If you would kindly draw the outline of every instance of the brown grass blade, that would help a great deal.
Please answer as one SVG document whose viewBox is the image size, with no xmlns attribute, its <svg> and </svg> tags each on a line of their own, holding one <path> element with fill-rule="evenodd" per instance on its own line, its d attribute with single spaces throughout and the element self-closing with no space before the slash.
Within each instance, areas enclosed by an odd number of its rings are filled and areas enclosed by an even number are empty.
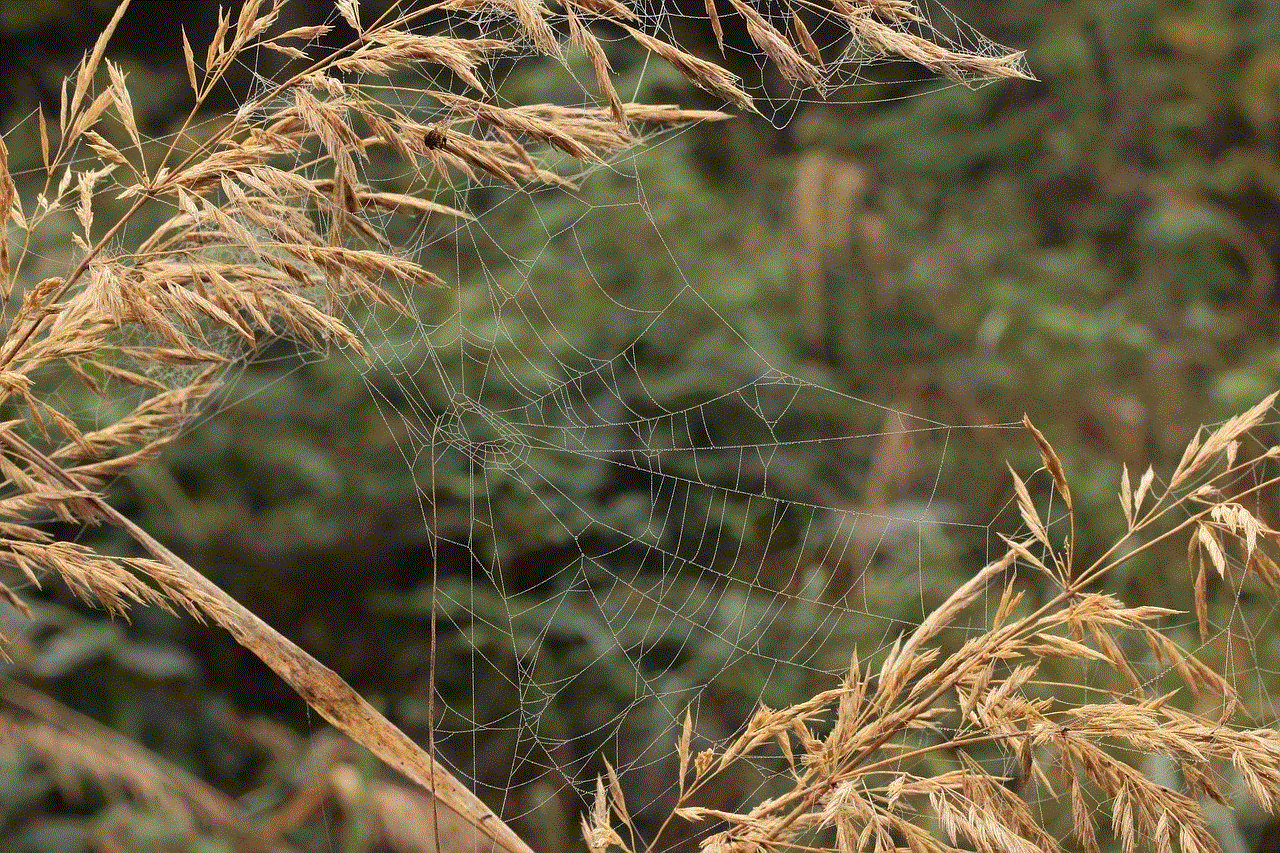
<svg viewBox="0 0 1280 853">
<path fill-rule="evenodd" d="M 357 0 L 336 0 L 336 7 L 340 14 L 349 26 L 358 33 L 363 32 L 359 21 L 359 13 Z"/>
<path fill-rule="evenodd" d="M 80 63 L 73 93 L 69 106 L 69 113 L 74 114 L 87 91 L 108 44 L 120 21 L 130 4 L 130 0 L 121 0 L 110 19 L 95 42 L 90 54 Z"/>
<path fill-rule="evenodd" d="M 689 763 L 693 724 L 690 710 L 686 708 L 686 714 L 683 722 L 681 734 L 678 745 L 678 755 L 679 767 L 677 783 L 682 792 L 687 782 L 687 774 Z"/>
<path fill-rule="evenodd" d="M 739 79 L 730 72 L 713 63 L 701 59 L 629 26 L 620 25 L 641 47 L 653 53 L 670 64 L 683 74 L 689 82 L 708 91 L 740 109 L 755 111 L 752 100 L 739 86 Z"/>
<path fill-rule="evenodd" d="M 1140 511 L 1144 500 L 1150 490 L 1154 480 L 1154 469 L 1149 465 L 1140 479 L 1138 486 L 1134 494 L 1133 503 L 1133 509 L 1136 517 Z"/>
<path fill-rule="evenodd" d="M 198 94 L 199 90 L 195 66 L 194 53 L 186 33 L 184 26 L 181 31 L 184 59 L 184 63 L 189 83 L 193 92 Z"/>
<path fill-rule="evenodd" d="M 1036 509 L 1025 484 L 1010 465 L 1009 469 L 1014 481 L 1018 509 L 1023 520 L 1035 538 L 1047 548 L 1051 548 L 1047 530 Z"/>
<path fill-rule="evenodd" d="M 38 127 L 40 142 L 42 161 L 47 174 L 49 171 L 51 162 L 50 157 L 50 147 L 48 130 L 43 108 L 43 106 L 38 106 L 37 111 Z"/>
<path fill-rule="evenodd" d="M 1040 430 L 1033 424 L 1028 416 L 1024 414 L 1023 425 L 1031 433 L 1039 448 L 1044 465 L 1049 472 L 1057 489 L 1062 496 L 1069 512 L 1073 510 L 1073 506 L 1071 494 L 1064 469 L 1056 453 Z"/>
<path fill-rule="evenodd" d="M 1134 523 L 1134 501 L 1130 477 L 1127 465 L 1122 465 L 1122 471 L 1120 489 L 1118 495 L 1121 505 L 1122 512 L 1127 522 L 1128 529 L 1132 530 Z"/>
<path fill-rule="evenodd" d="M 17 198 L 16 188 L 9 170 L 8 151 L 1 137 L 0 139 L 0 286 L 5 304 L 9 300 L 12 290 L 10 279 L 10 265 L 8 231 L 10 212 Z"/>
<path fill-rule="evenodd" d="M 589 30 L 574 11 L 571 5 L 566 5 L 565 10 L 569 26 L 571 43 L 578 45 L 583 51 L 591 65 L 597 82 L 597 86 L 609 101 L 611 112 L 615 121 L 620 124 L 626 122 L 626 116 L 620 99 L 612 81 L 612 68 L 598 40 Z"/>
<path fill-rule="evenodd" d="M 798 12 L 792 11 L 792 26 L 798 42 L 802 45 L 814 64 L 820 67 L 825 64 L 819 47 L 808 28 L 803 21 Z"/>
<path fill-rule="evenodd" d="M 105 520 L 125 531 L 172 574 L 153 578 L 174 598 L 210 617 L 271 668 L 330 723 L 435 797 L 441 805 L 453 812 L 508 853 L 534 853 L 493 811 L 433 758 L 369 704 L 339 676 L 287 639 L 94 493 L 87 492 L 82 495 Z M 0 441 L 65 487 L 83 491 L 83 487 L 53 461 L 9 429 L 0 429 Z"/>
<path fill-rule="evenodd" d="M 704 0 L 706 13 L 711 26 L 718 46 L 723 55 L 724 50 L 724 38 L 723 27 L 716 6 L 716 0 Z"/>
</svg>

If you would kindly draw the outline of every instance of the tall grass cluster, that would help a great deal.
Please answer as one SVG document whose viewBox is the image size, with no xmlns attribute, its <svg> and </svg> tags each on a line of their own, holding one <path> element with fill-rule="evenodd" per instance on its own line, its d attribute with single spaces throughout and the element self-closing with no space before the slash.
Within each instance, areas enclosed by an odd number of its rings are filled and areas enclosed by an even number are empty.
<svg viewBox="0 0 1280 853">
<path fill-rule="evenodd" d="M 54 575 L 87 601 L 122 615 L 139 603 L 180 610 L 223 627 L 264 661 L 321 716 L 429 795 L 387 783 L 365 797 L 395 849 L 530 849 L 494 811 L 329 669 L 287 640 L 105 501 L 102 485 L 161 452 L 225 379 L 225 367 L 277 336 L 364 354 L 351 315 L 375 305 L 409 316 L 414 288 L 449 288 L 447 278 L 420 265 L 391 236 L 396 217 L 468 217 L 442 200 L 453 186 L 495 181 L 518 189 L 572 184 L 568 172 L 640 143 L 647 129 L 728 118 L 727 113 L 626 101 L 616 89 L 604 38 L 627 38 L 732 109 L 754 110 L 752 98 L 730 70 L 684 49 L 648 19 L 646 5 L 618 0 L 464 0 L 391 6 L 380 17 L 340 0 L 330 21 L 285 29 L 281 0 L 251 0 L 221 16 L 209 45 L 181 44 L 192 107 L 174 135 L 154 140 L 139 130 L 126 74 L 105 56 L 127 0 L 61 90 L 57 111 L 34 113 L 41 163 L 13 165 L 0 142 L 0 311 L 0 387 L 6 414 L 0 429 L 0 557 L 13 579 L 0 594 L 24 612 L 23 589 Z M 1196 438 L 1172 473 L 1123 478 L 1118 495 L 1128 532 L 1108 552 L 1084 562 L 1076 550 L 1068 478 L 1049 443 L 1028 423 L 1060 505 L 1060 517 L 1046 521 L 1019 475 L 1012 478 L 1023 531 L 873 666 L 853 648 L 844 681 L 790 708 L 761 708 L 731 744 L 697 749 L 691 714 L 678 743 L 677 802 L 655 832 L 637 828 L 628 794 L 611 768 L 603 777 L 582 831 L 591 851 L 655 851 L 691 837 L 712 852 L 799 849 L 950 851 L 1140 850 L 1213 850 L 1205 803 L 1235 804 L 1234 783 L 1269 810 L 1280 796 L 1280 734 L 1244 724 L 1233 683 L 1170 638 L 1180 615 L 1156 602 L 1127 602 L 1103 591 L 1102 581 L 1128 560 L 1179 537 L 1187 542 L 1195 620 L 1208 635 L 1213 585 L 1280 584 L 1279 537 L 1258 509 L 1280 450 L 1250 438 L 1273 411 L 1272 399 Z M 1021 56 L 961 52 L 918 35 L 919 9 L 907 0 L 706 0 L 706 19 L 722 49 L 730 20 L 782 80 L 822 90 L 835 54 L 896 57 L 960 82 L 1024 75 Z M 286 814 L 253 827 L 240 804 L 18 682 L 5 682 L 0 727 L 52 765 L 73 766 L 123 791 L 246 840 L 246 849 L 280 849 Z M 562 63 L 579 53 L 595 78 L 589 105 L 505 103 L 488 81 L 490 64 L 532 52 Z M 227 116 L 211 118 L 204 109 L 231 69 L 268 51 L 285 57 L 284 70 Z M 781 767 L 785 781 L 738 809 L 712 808 L 702 797 L 720 775 L 747 761 Z M 147 556 L 117 557 L 53 535 L 49 522 L 115 526 Z M 335 761 L 317 798 L 360 796 L 351 765 Z M 57 270 L 35 251 L 47 229 L 69 232 L 71 261 Z M 99 396 L 93 413 L 62 405 L 58 386 L 70 377 Z M 25 197 L 10 174 L 18 168 L 42 171 L 43 188 Z M 411 179 L 380 182 L 370 165 L 391 160 Z M 1143 756 L 1162 756 L 1173 772 L 1159 779 Z"/>
</svg>

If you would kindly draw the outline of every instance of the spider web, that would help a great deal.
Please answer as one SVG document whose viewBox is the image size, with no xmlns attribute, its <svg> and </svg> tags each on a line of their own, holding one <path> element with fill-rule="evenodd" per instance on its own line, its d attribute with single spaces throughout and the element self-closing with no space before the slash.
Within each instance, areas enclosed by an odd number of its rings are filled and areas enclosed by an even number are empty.
<svg viewBox="0 0 1280 853">
<path fill-rule="evenodd" d="M 521 339 L 544 341 L 557 322 L 534 297 L 490 292 L 491 339 L 475 335 L 476 318 L 457 316 L 456 341 L 414 346 L 411 355 L 379 353 L 377 370 L 411 406 L 401 450 L 421 489 L 423 524 L 436 532 L 441 574 L 433 587 L 441 656 L 462 655 L 470 684 L 440 683 L 435 740 L 450 755 L 481 756 L 498 742 L 511 752 L 509 779 L 495 779 L 476 763 L 459 771 L 501 790 L 549 778 L 587 794 L 606 756 L 622 775 L 669 786 L 650 793 L 656 807 L 674 792 L 674 744 L 684 708 L 728 704 L 708 727 L 713 739 L 728 738 L 759 702 L 782 705 L 834 684 L 858 642 L 882 649 L 925 616 L 938 597 L 921 586 L 939 540 L 986 548 L 987 526 L 957 520 L 957 485 L 946 478 L 955 427 L 868 401 L 778 370 L 728 325 L 693 285 L 685 284 L 661 309 L 632 314 L 643 326 L 630 344 L 609 357 L 522 352 Z M 918 494 L 868 512 L 828 505 L 806 490 L 833 492 L 848 483 L 824 481 L 815 461 L 861 469 L 878 447 L 904 439 L 930 451 L 937 468 Z M 699 315 L 741 350 L 730 370 L 709 360 L 687 391 L 640 357 L 651 335 Z M 389 422 L 405 418 L 405 408 L 386 401 Z M 814 428 L 813 412 L 840 412 Z M 542 281 L 530 279 L 527 293 L 539 294 Z M 895 566 L 885 550 L 905 555 Z M 879 599 L 898 584 L 893 602 Z M 380 381 L 370 386 L 389 399 Z"/>
<path fill-rule="evenodd" d="M 641 831 L 653 831 L 675 803 L 680 725 L 687 709 L 695 720 L 693 750 L 729 741 L 759 705 L 789 705 L 839 683 L 853 652 L 873 661 L 916 625 L 971 571 L 1004 551 L 994 532 L 1012 532 L 1008 516 L 975 515 L 963 465 L 982 433 L 1021 429 L 1021 425 L 943 421 L 945 407 L 901 404 L 893 377 L 864 397 L 845 392 L 829 374 L 798 375 L 749 315 L 771 301 L 758 292 L 735 302 L 686 243 L 655 184 L 650 158 L 701 129 L 654 133 L 604 166 L 570 173 L 578 191 L 553 188 L 525 194 L 482 179 L 453 185 L 451 204 L 474 217 L 461 222 L 424 220 L 398 239 L 411 256 L 457 283 L 446 295 L 402 294 L 417 309 L 412 319 L 374 314 L 352 319 L 370 345 L 372 365 L 358 364 L 418 488 L 421 524 L 432 542 L 430 578 L 418 597 L 384 602 L 387 609 L 434 623 L 435 695 L 420 702 L 440 756 L 506 816 L 534 826 L 588 802 L 605 758 L 620 776 Z M 725 51 L 766 120 L 781 128 L 808 102 L 857 101 L 863 82 L 916 97 L 930 72 L 874 56 L 844 37 L 820 44 L 826 64 L 818 91 L 780 82 L 746 40 L 728 41 Z M 959 51 L 993 58 L 1008 53 L 938 5 L 921 4 L 926 13 L 903 30 Z M 619 90 L 638 99 L 681 81 L 655 59 L 621 66 Z M 568 69 L 542 68 L 559 103 L 596 104 L 594 81 L 571 57 Z M 731 808 L 786 789 L 784 765 L 762 760 L 729 796 Z M 444 75 L 408 81 L 390 91 L 398 106 L 428 122 L 449 117 L 418 90 L 451 85 Z M 507 17 L 477 10 L 452 19 L 449 33 L 522 38 Z M 672 39 L 707 20 L 649 3 L 642 29 Z M 503 62 L 484 80 L 495 93 L 528 86 L 518 63 Z M 620 280 L 616 271 L 628 249 L 645 254 L 646 281 Z M 392 235 L 405 226 L 376 216 L 372 223 Z M 1229 638 L 1233 625 L 1217 625 L 1207 645 Z M 1256 657 L 1241 671 L 1268 673 Z M 759 9 L 784 32 L 792 24 Z M 1015 772 L 1002 758 L 993 772 Z"/>
<path fill-rule="evenodd" d="M 412 319 L 369 314 L 359 331 L 371 344 L 372 366 L 361 368 L 419 488 L 422 526 L 433 536 L 431 584 L 418 599 L 386 606 L 436 621 L 436 698 L 426 707 L 443 758 L 516 819 L 587 799 L 606 758 L 638 798 L 640 821 L 660 820 L 675 795 L 676 739 L 686 708 L 698 719 L 695 748 L 729 739 L 761 702 L 777 707 L 836 684 L 855 647 L 881 652 L 950 591 L 935 579 L 947 557 L 966 552 L 978 566 L 989 558 L 988 524 L 966 516 L 952 448 L 979 430 L 1011 429 L 1013 424 L 959 425 L 840 391 L 819 371 L 807 378 L 778 368 L 767 335 L 743 333 L 746 314 L 727 317 L 720 288 L 696 272 L 650 188 L 648 159 L 692 130 L 649 135 L 640 147 L 572 177 L 580 192 L 551 189 L 525 195 L 485 181 L 455 186 L 452 204 L 475 217 L 459 223 L 423 222 L 405 242 L 429 268 L 454 275 L 458 289 L 445 295 L 402 294 L 418 311 Z M 821 93 L 777 84 L 754 53 L 729 44 L 728 55 L 749 58 L 757 79 L 744 81 L 766 118 L 781 127 L 804 102 L 852 97 L 878 58 L 841 39 L 821 46 L 828 63 Z M 929 6 L 941 27 L 923 17 L 908 30 L 956 48 L 994 57 L 1006 52 L 940 8 Z M 617 248 L 601 230 L 601 218 L 649 256 L 655 282 L 616 281 Z M 886 467 L 895 448 L 915 460 L 904 484 L 883 501 L 865 495 L 861 480 Z M 654 60 L 620 71 L 625 98 L 678 80 Z M 450 33 L 519 36 L 502 15 L 475 13 L 452 22 Z M 675 37 L 683 26 L 707 24 L 654 5 L 644 15 L 644 30 Z M 433 104 L 408 83 L 394 94 L 398 106 L 432 121 Z M 562 89 L 595 103 L 591 74 L 577 71 Z M 522 82 L 505 63 L 486 81 L 495 92 Z M 906 83 L 933 77 L 903 64 L 908 77 L 880 77 Z"/>
<path fill-rule="evenodd" d="M 723 252 L 691 250 L 654 172 L 653 157 L 704 129 L 657 132 L 601 167 L 570 172 L 578 191 L 553 188 L 524 194 L 482 179 L 452 185 L 452 204 L 474 218 L 405 222 L 368 213 L 371 223 L 455 286 L 444 293 L 401 293 L 414 317 L 370 313 L 349 318 L 369 344 L 371 364 L 357 363 L 418 489 L 421 527 L 433 545 L 421 598 L 384 603 L 436 627 L 435 698 L 421 701 L 442 758 L 513 819 L 587 801 L 606 757 L 634 796 L 642 829 L 663 818 L 675 799 L 679 727 L 687 708 L 695 718 L 694 750 L 730 740 L 759 704 L 789 705 L 839 682 L 853 652 L 872 660 L 915 626 L 971 571 L 1004 551 L 994 532 L 1011 532 L 1007 516 L 975 515 L 964 466 L 981 433 L 997 432 L 1004 447 L 1021 424 L 975 424 L 898 398 L 895 377 L 859 396 L 817 366 L 803 376 L 750 314 L 791 295 L 731 276 Z M 841 37 L 819 43 L 826 63 L 820 92 L 780 84 L 757 54 L 730 40 L 725 52 L 756 72 L 744 82 L 767 120 L 781 127 L 807 102 L 858 100 L 860 83 L 913 83 L 934 77 L 906 64 L 873 73 L 883 61 Z M 1007 52 L 940 7 L 922 3 L 927 12 L 906 31 L 962 51 L 994 58 Z M 452 85 L 443 72 L 388 88 L 397 105 L 427 122 L 449 116 L 419 90 Z M 620 90 L 637 97 L 680 83 L 657 59 L 620 64 Z M 559 103 L 596 104 L 595 81 L 570 58 L 569 69 L 545 67 Z M 447 31 L 517 38 L 519 33 L 501 13 L 460 12 Z M 652 3 L 643 13 L 643 30 L 672 36 L 707 22 Z M 503 59 L 484 79 L 491 91 L 505 94 L 528 84 L 519 62 Z M 735 794 L 739 801 L 771 792 L 780 770 L 764 761 Z M 1271 671 L 1254 652 L 1236 668 L 1257 676 L 1263 697 Z M 412 175 L 382 172 L 369 182 L 412 184 Z M 1210 644 L 1230 637 L 1235 625 L 1215 625 Z M 620 280 L 618 268 L 644 271 L 643 281 Z M 234 381 L 219 411 L 241 402 Z M 579 168 L 546 155 L 561 171 Z"/>
</svg>

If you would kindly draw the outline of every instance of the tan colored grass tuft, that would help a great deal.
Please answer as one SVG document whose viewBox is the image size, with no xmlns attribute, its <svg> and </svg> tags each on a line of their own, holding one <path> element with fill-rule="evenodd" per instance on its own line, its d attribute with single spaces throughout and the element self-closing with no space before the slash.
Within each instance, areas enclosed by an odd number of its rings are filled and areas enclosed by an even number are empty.
<svg viewBox="0 0 1280 853">
<path fill-rule="evenodd" d="M 1233 568 L 1275 586 L 1275 560 L 1266 553 L 1280 548 L 1280 536 L 1246 507 L 1280 481 L 1266 466 L 1278 454 L 1273 447 L 1250 460 L 1240 460 L 1240 443 L 1274 408 L 1274 394 L 1248 412 L 1193 440 L 1168 485 L 1147 500 L 1131 491 L 1127 474 L 1120 494 L 1130 529 L 1111 550 L 1083 569 L 1071 566 L 1073 526 L 1057 550 L 1021 479 L 1014 474 L 1015 496 L 1030 537 L 1010 541 L 1006 555 L 983 568 L 889 650 L 877 674 L 868 673 L 855 653 L 843 684 L 787 709 L 761 708 L 735 740 L 720 750 L 689 756 L 693 718 L 687 715 L 678 746 L 681 768 L 678 802 L 657 836 L 637 846 L 622 845 L 617 827 L 610 834 L 599 822 L 625 823 L 623 807 L 599 800 L 584 834 L 591 849 L 657 850 L 672 821 L 709 826 L 701 844 L 705 851 L 755 851 L 810 847 L 816 838 L 829 838 L 838 851 L 1010 851 L 1101 850 L 1100 836 L 1111 834 L 1123 851 L 1214 851 L 1218 846 L 1208 826 L 1204 803 L 1230 804 L 1224 780 L 1234 773 L 1253 802 L 1273 814 L 1280 806 L 1280 731 L 1239 724 L 1236 690 L 1226 678 L 1169 638 L 1168 627 L 1182 614 L 1165 607 L 1133 606 L 1091 587 L 1134 557 L 1180 535 L 1221 575 Z M 737 813 L 697 806 L 699 792 L 739 762 L 764 760 L 765 747 L 778 744 L 792 787 Z M 940 642 L 944 631 L 970 617 L 979 605 L 989 615 L 986 629 L 947 654 Z M 1041 604 L 1027 605 L 1013 571 L 1027 564 L 1057 585 Z M 1029 425 L 1056 492 L 1069 495 L 1065 472 L 1044 436 Z M 1139 759 L 1159 755 L 1179 772 L 1180 791 L 1148 775 Z M 1055 800 L 1069 818 L 1066 838 L 1052 834 L 1044 817 Z M 1160 670 L 1139 669 L 1134 645 L 1147 647 Z M 1079 681 L 1063 680 L 1064 664 L 1078 664 Z M 1195 607 L 1205 609 L 1201 562 Z M 1054 551 L 1053 571 L 1031 551 Z"/>
</svg>

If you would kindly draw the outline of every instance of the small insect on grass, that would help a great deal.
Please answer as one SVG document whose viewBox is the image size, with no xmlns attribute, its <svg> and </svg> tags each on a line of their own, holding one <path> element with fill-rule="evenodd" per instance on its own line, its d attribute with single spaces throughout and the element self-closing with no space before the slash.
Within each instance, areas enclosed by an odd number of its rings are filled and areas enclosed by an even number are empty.
<svg viewBox="0 0 1280 853">
<path fill-rule="evenodd" d="M 446 131 L 441 127 L 437 125 L 430 128 L 426 133 L 423 140 L 425 147 L 429 150 L 439 150 L 445 147 L 448 142 L 448 137 Z"/>
</svg>

